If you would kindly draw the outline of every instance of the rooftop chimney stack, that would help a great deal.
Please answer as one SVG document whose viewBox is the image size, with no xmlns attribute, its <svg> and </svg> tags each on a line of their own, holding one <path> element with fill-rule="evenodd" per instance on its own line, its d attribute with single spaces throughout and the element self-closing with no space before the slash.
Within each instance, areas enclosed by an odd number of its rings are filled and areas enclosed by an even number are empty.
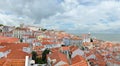
<svg viewBox="0 0 120 66">
<path fill-rule="evenodd" d="M 30 66 L 28 65 L 29 63 L 29 56 L 26 56 L 25 61 L 25 66 Z"/>
</svg>

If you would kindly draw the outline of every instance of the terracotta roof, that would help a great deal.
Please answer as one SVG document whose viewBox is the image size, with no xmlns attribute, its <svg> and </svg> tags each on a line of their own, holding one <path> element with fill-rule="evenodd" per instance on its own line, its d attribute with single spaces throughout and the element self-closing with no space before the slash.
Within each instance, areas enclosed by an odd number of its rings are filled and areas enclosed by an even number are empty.
<svg viewBox="0 0 120 66">
<path fill-rule="evenodd" d="M 110 60 L 107 61 L 110 62 L 114 64 L 119 64 L 120 66 L 120 61 L 118 61 L 114 59 Z"/>
<path fill-rule="evenodd" d="M 29 56 L 31 55 L 27 53 L 22 51 L 23 50 L 14 50 L 16 51 L 12 50 L 7 56 L 8 59 L 25 59 L 25 56 Z"/>
<path fill-rule="evenodd" d="M 28 28 L 21 28 L 19 27 L 14 30 L 20 30 L 24 31 L 31 30 Z"/>
<path fill-rule="evenodd" d="M 87 56 L 85 57 L 87 57 L 93 54 L 94 53 L 89 52 L 84 54 Z"/>
<path fill-rule="evenodd" d="M 36 39 L 32 42 L 39 42 L 41 41 Z"/>
<path fill-rule="evenodd" d="M 33 47 L 34 50 L 39 51 L 45 47 L 43 46 L 37 46 Z"/>
<path fill-rule="evenodd" d="M 89 61 L 94 63 L 94 65 L 102 66 L 106 66 L 106 62 L 103 60 L 99 60 L 89 59 Z"/>
<path fill-rule="evenodd" d="M 7 56 L 0 59 L 0 66 L 24 66 L 25 64 L 25 58 L 26 56 L 30 56 L 32 55 L 22 51 L 23 47 L 27 47 L 30 45 L 26 43 L 16 43 L 18 44 L 14 43 L 3 43 L 1 44 L 0 45 L 2 46 L 6 46 L 3 48 L 10 49 L 11 50 L 9 54 Z"/>
<path fill-rule="evenodd" d="M 104 56 L 100 55 L 102 54 L 96 53 L 95 55 L 98 60 L 104 60 Z"/>
<path fill-rule="evenodd" d="M 1 58 L 0 61 L 0 66 L 4 66 L 3 65 L 6 61 L 6 59 L 5 58 Z"/>
<path fill-rule="evenodd" d="M 78 49 L 80 49 L 76 46 L 70 46 L 70 51 L 73 52 Z"/>
<path fill-rule="evenodd" d="M 85 46 L 87 46 L 93 43 L 91 42 L 83 42 L 84 47 Z"/>
<path fill-rule="evenodd" d="M 69 46 L 63 46 L 65 47 L 61 47 L 61 50 L 65 51 L 70 50 Z"/>
<path fill-rule="evenodd" d="M 58 47 L 56 48 L 51 48 L 50 51 L 53 52 L 59 52 L 60 50 L 60 48 Z"/>
<path fill-rule="evenodd" d="M 69 64 L 67 59 L 66 55 L 63 54 L 59 52 L 53 52 L 52 54 L 48 54 L 47 57 L 49 57 L 51 60 L 56 59 L 56 62 L 51 65 L 54 65 L 61 61 L 66 62 L 64 63 Z"/>
<path fill-rule="evenodd" d="M 14 43 L 19 42 L 19 39 L 14 37 L 8 37 L 0 36 L 0 43 Z"/>
<path fill-rule="evenodd" d="M 14 58 L 18 59 L 23 58 L 21 59 L 25 58 L 26 55 L 31 55 L 22 51 L 23 49 L 23 47 L 29 47 L 29 44 L 25 43 L 17 43 L 19 44 L 13 43 L 3 43 L 1 44 L 0 45 L 2 46 L 6 46 L 5 49 L 10 49 L 12 51 L 6 56 L 9 58 Z"/>
<path fill-rule="evenodd" d="M 1 65 L 3 66 L 24 66 L 25 64 L 25 59 L 6 59 L 4 63 L 4 64 Z"/>
<path fill-rule="evenodd" d="M 10 49 L 6 47 L 2 47 L 4 48 L 0 48 L 0 52 L 4 52 Z"/>
<path fill-rule="evenodd" d="M 53 40 L 53 38 L 42 38 L 43 42 L 45 40 Z"/>
<path fill-rule="evenodd" d="M 71 40 L 82 40 L 82 38 L 75 36 L 71 38 L 73 39 Z"/>
<path fill-rule="evenodd" d="M 44 45 L 56 44 L 61 44 L 59 42 L 49 41 L 42 41 L 41 44 Z"/>
<path fill-rule="evenodd" d="M 28 36 L 28 38 L 37 38 L 34 36 Z"/>
<path fill-rule="evenodd" d="M 85 58 L 81 57 L 83 56 L 77 55 L 73 58 L 72 59 L 72 66 L 88 66 L 87 61 L 86 62 Z"/>
</svg>

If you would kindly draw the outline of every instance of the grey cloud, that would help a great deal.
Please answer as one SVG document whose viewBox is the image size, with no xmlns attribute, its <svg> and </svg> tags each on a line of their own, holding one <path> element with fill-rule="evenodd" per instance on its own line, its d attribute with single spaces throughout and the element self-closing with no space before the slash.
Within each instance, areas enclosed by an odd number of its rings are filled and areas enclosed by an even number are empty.
<svg viewBox="0 0 120 66">
<path fill-rule="evenodd" d="M 62 12 L 63 11 L 60 4 L 57 0 L 0 0 L 0 10 L 3 10 L 4 12 L 8 12 L 12 14 L 13 15 L 21 16 L 26 17 L 28 17 L 35 20 L 35 23 L 41 22 L 39 21 L 44 18 L 44 19 L 49 17 L 50 16 L 51 16 L 57 13 L 58 12 Z"/>
<path fill-rule="evenodd" d="M 67 31 L 68 30 L 78 32 L 85 32 L 89 31 L 92 32 L 99 31 L 97 32 L 104 31 L 120 31 L 118 30 L 120 27 L 119 21 L 120 17 L 119 15 L 120 9 L 120 2 L 115 2 L 118 0 L 92 0 L 94 1 L 88 0 L 0 0 L 0 18 L 4 18 L 2 19 L 0 19 L 1 22 L 5 24 L 11 24 L 13 23 L 15 25 L 21 23 L 19 22 L 23 22 L 26 24 L 36 25 L 36 24 L 43 27 L 51 29 L 54 28 L 58 29 L 63 30 L 63 29 Z M 66 23 L 70 23 L 67 25 L 62 25 Z M 71 22 L 73 25 L 73 27 L 70 26 Z M 64 28 L 60 26 L 62 26 L 67 26 Z M 60 23 L 57 23 L 58 22 Z"/>
</svg>

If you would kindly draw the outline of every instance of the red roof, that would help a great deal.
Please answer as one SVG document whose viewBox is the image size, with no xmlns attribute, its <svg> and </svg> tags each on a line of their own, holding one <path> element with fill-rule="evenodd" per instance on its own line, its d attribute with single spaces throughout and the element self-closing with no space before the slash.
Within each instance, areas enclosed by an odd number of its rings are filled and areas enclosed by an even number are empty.
<svg viewBox="0 0 120 66">
<path fill-rule="evenodd" d="M 0 36 L 0 43 L 14 43 L 19 42 L 19 39 L 14 37 L 8 37 Z"/>
<path fill-rule="evenodd" d="M 59 44 L 59 42 L 47 41 L 42 41 L 41 44 L 44 45 L 55 44 Z"/>
<path fill-rule="evenodd" d="M 64 54 L 59 52 L 55 52 L 51 54 L 48 54 L 47 57 L 49 57 L 51 60 L 56 59 L 56 62 L 51 65 L 54 65 L 61 61 L 66 62 L 64 63 L 69 64 L 67 58 L 68 57 Z"/>
<path fill-rule="evenodd" d="M 61 46 L 61 50 L 66 51 L 71 49 L 67 46 L 63 46 L 62 48 Z"/>
<path fill-rule="evenodd" d="M 8 59 L 25 59 L 26 56 L 30 56 L 31 55 L 27 53 L 22 51 L 23 50 L 14 50 L 16 51 L 12 50 L 7 56 Z"/>
<path fill-rule="evenodd" d="M 80 49 L 76 46 L 70 46 L 70 51 L 73 52 L 78 49 Z"/>
<path fill-rule="evenodd" d="M 2 47 L 4 48 L 0 48 L 0 52 L 4 52 L 10 49 L 6 47 Z"/>
<path fill-rule="evenodd" d="M 83 56 L 77 55 L 73 58 L 72 59 L 72 66 L 88 66 L 87 61 L 86 62 L 85 58 L 81 57 Z"/>
<path fill-rule="evenodd" d="M 37 46 L 33 47 L 34 50 L 38 51 L 44 48 L 44 46 Z"/>
<path fill-rule="evenodd" d="M 15 43 L 4 43 L 6 44 L 3 43 L 1 44 L 0 45 L 2 46 L 6 46 L 5 49 L 10 49 L 11 51 L 7 56 L 7 58 L 12 59 L 25 59 L 26 54 L 27 55 L 29 56 L 31 55 L 27 53 L 22 51 L 23 49 L 23 47 L 29 47 L 29 44 L 23 43 L 13 44 Z"/>
<path fill-rule="evenodd" d="M 0 66 L 24 66 L 25 64 L 25 59 L 0 59 Z"/>
<path fill-rule="evenodd" d="M 24 66 L 25 64 L 25 58 L 26 56 L 30 56 L 32 55 L 22 51 L 23 49 L 23 47 L 28 47 L 29 45 L 30 44 L 22 43 L 16 43 L 18 44 L 14 43 L 4 43 L 0 44 L 0 46 L 6 46 L 3 48 L 8 49 L 12 50 L 10 52 L 10 54 L 9 52 L 7 56 L 0 59 L 0 66 Z"/>
</svg>

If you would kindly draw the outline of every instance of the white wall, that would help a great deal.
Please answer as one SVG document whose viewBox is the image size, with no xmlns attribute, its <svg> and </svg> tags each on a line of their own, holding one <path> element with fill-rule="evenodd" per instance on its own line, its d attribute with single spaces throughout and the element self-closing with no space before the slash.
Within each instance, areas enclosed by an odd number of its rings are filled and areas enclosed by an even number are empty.
<svg viewBox="0 0 120 66">
<path fill-rule="evenodd" d="M 4 53 L 2 52 L 0 52 L 0 58 L 4 57 Z"/>
<path fill-rule="evenodd" d="M 77 55 L 79 55 L 84 56 L 84 52 L 82 50 L 78 49 L 74 51 L 73 52 L 71 58 L 72 56 L 72 58 L 76 56 Z"/>
<path fill-rule="evenodd" d="M 68 63 L 65 63 L 67 62 L 61 61 L 56 64 L 54 65 L 57 66 L 61 66 Z"/>
</svg>

